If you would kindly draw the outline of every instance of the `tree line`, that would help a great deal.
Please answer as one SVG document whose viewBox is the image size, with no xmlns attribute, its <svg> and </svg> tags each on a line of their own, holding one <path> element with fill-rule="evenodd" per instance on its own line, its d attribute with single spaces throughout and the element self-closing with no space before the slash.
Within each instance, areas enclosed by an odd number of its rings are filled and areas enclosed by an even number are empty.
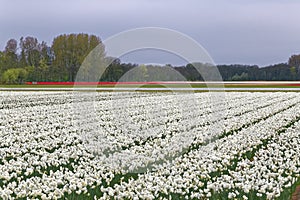
<svg viewBox="0 0 300 200">
<path fill-rule="evenodd" d="M 98 36 L 81 33 L 79 34 L 63 34 L 54 38 L 50 47 L 45 41 L 39 42 L 37 38 L 29 36 L 20 38 L 19 41 L 12 39 L 8 40 L 3 51 L 0 51 L 0 80 L 1 84 L 21 84 L 25 82 L 48 81 L 68 81 L 73 82 L 82 63 L 88 54 L 97 46 L 97 56 L 110 61 L 110 64 L 98 81 L 179 81 L 183 80 L 192 81 L 200 81 L 204 79 L 198 72 L 196 68 L 209 72 L 212 65 L 200 63 L 187 64 L 186 66 L 173 66 L 169 64 L 164 66 L 146 65 L 139 65 L 132 63 L 123 63 L 117 58 L 106 57 L 105 52 L 105 48 L 101 40 Z M 224 81 L 253 81 L 260 80 L 273 81 L 300 80 L 300 55 L 292 55 L 288 60 L 288 62 L 264 67 L 259 67 L 255 65 L 216 65 Z"/>
</svg>

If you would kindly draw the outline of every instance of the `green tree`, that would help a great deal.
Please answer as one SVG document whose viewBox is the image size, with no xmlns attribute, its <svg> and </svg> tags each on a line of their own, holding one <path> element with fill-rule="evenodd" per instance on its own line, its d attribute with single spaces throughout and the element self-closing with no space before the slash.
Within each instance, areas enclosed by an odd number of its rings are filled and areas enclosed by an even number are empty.
<svg viewBox="0 0 300 200">
<path fill-rule="evenodd" d="M 32 66 L 34 67 L 34 71 L 30 76 L 32 79 L 32 81 L 38 81 L 41 77 L 41 72 L 39 67 L 41 59 L 47 59 L 47 46 L 45 42 L 39 43 L 37 38 L 36 38 L 29 36 L 24 39 L 22 36 L 20 40 L 21 53 L 19 65 L 21 67 Z"/>
<path fill-rule="evenodd" d="M 89 36 L 88 34 L 71 34 L 67 35 L 65 34 L 59 36 L 55 38 L 52 45 L 52 49 L 55 56 L 53 63 L 54 67 L 58 69 L 61 73 L 59 78 L 68 81 L 74 81 L 77 73 L 81 64 L 85 58 L 96 46 L 100 45 L 100 48 L 98 48 L 98 55 L 93 55 L 96 56 L 104 57 L 105 53 L 104 52 L 104 46 L 101 41 L 99 37 L 93 35 Z M 93 73 L 87 70 L 85 70 L 89 73 Z"/>
<path fill-rule="evenodd" d="M 28 73 L 25 69 L 21 68 L 12 68 L 14 69 L 9 69 L 5 71 L 2 75 L 2 82 L 6 83 L 7 84 L 20 84 L 24 82 L 26 80 Z"/>
<path fill-rule="evenodd" d="M 17 47 L 17 41 L 14 39 L 9 39 L 5 47 L 4 54 L 2 55 L 3 69 L 4 70 L 12 68 L 16 68 L 18 64 Z"/>
<path fill-rule="evenodd" d="M 231 80 L 236 81 L 245 81 L 249 79 L 248 74 L 244 72 L 240 75 L 236 74 L 231 78 Z"/>
<path fill-rule="evenodd" d="M 23 68 L 27 66 L 27 63 L 25 53 L 23 49 L 21 52 L 21 54 L 19 62 L 19 67 Z"/>
<path fill-rule="evenodd" d="M 147 81 L 149 76 L 147 66 L 145 65 L 140 65 L 139 67 L 141 78 L 140 76 L 141 80 L 142 81 Z"/>
<path fill-rule="evenodd" d="M 300 78 L 300 54 L 298 55 L 293 55 L 289 58 L 288 62 L 289 66 L 294 67 L 296 71 L 296 75 L 294 79 L 295 80 L 299 80 Z M 295 72 L 293 68 L 292 75 L 293 75 L 293 77 Z"/>
<path fill-rule="evenodd" d="M 23 40 L 23 36 L 20 40 L 20 45 L 21 49 L 24 53 L 26 58 L 27 63 L 31 66 L 38 66 L 38 65 L 40 58 L 39 44 L 37 38 L 36 38 L 29 36 L 24 39 Z"/>
<path fill-rule="evenodd" d="M 106 59 L 106 63 L 110 63 L 106 70 L 104 72 L 102 76 L 101 78 L 100 76 L 100 81 L 111 81 L 115 82 L 119 81 L 122 76 L 124 73 L 123 69 L 120 62 L 121 62 L 120 59 L 111 57 L 107 57 Z"/>
<path fill-rule="evenodd" d="M 1 75 L 4 70 L 4 52 L 0 51 L 0 73 Z"/>
<path fill-rule="evenodd" d="M 34 66 L 27 66 L 23 68 L 27 71 L 27 77 L 26 81 L 31 81 L 29 82 L 34 81 L 36 81 L 35 68 Z"/>
<path fill-rule="evenodd" d="M 39 70 L 40 73 L 38 74 L 40 75 L 39 80 L 42 81 L 46 81 L 48 80 L 47 77 L 49 66 L 47 64 L 46 59 L 42 58 L 44 59 L 41 59 L 39 63 L 39 68 L 38 66 Z"/>
<path fill-rule="evenodd" d="M 292 80 L 296 80 L 297 78 L 297 71 L 295 66 L 292 66 L 290 69 L 291 76 Z"/>
</svg>

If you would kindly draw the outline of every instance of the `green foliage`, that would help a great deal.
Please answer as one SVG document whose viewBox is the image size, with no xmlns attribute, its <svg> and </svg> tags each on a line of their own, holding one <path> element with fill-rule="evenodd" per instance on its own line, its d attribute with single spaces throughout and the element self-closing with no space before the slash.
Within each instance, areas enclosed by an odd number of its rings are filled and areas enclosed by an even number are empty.
<svg viewBox="0 0 300 200">
<path fill-rule="evenodd" d="M 248 74 L 248 73 L 243 72 L 241 75 L 235 74 L 231 79 L 234 81 L 247 81 L 249 79 Z"/>
<path fill-rule="evenodd" d="M 295 66 L 293 66 L 290 68 L 290 72 L 291 74 L 292 80 L 296 80 L 297 78 L 297 71 Z"/>
<path fill-rule="evenodd" d="M 296 80 L 300 80 L 300 76 L 295 76 L 295 74 L 299 73 L 299 70 L 292 67 L 287 64 L 283 63 L 279 64 L 260 68 L 258 66 L 238 65 L 221 65 L 217 66 L 223 79 L 223 80 L 228 81 L 226 80 L 239 81 L 249 80 L 254 81 L 275 81 Z"/>
<path fill-rule="evenodd" d="M 300 65 L 300 54 L 298 55 L 293 55 L 289 58 L 288 63 L 290 66 L 299 67 Z"/>
<path fill-rule="evenodd" d="M 205 81 L 214 80 L 215 74 L 213 69 L 210 65 L 201 63 L 190 63 L 185 66 L 173 66 L 169 64 L 164 66 L 148 65 L 139 65 L 128 63 L 123 63 L 117 58 L 105 57 L 105 48 L 98 36 L 79 33 L 81 34 L 65 34 L 57 36 L 54 40 L 51 47 L 44 42 L 40 42 L 35 38 L 30 36 L 20 39 L 19 48 L 16 40 L 9 39 L 2 53 L 0 50 L 0 75 L 2 83 L 20 83 L 26 81 L 74 81 L 80 67 L 82 77 L 79 79 L 83 81 L 147 81 Z M 300 80 L 300 55 L 293 55 L 289 58 L 288 62 L 260 68 L 256 65 L 252 66 L 248 65 L 218 65 L 217 67 L 224 81 L 244 81 L 248 80 L 255 81 L 261 81 L 263 80 L 270 81 Z M 104 71 L 103 65 L 109 65 Z M 91 51 L 96 47 L 97 51 Z M 26 75 L 22 75 L 25 69 Z M 90 59 L 85 59 L 88 55 Z M 22 74 L 19 69 L 23 69 Z M 20 49 L 19 53 L 16 49 Z"/>
<path fill-rule="evenodd" d="M 104 45 L 101 45 L 102 43 L 99 37 L 93 35 L 83 34 L 71 34 L 67 35 L 65 34 L 59 36 L 55 38 L 52 45 L 52 49 L 56 59 L 53 60 L 53 67 L 57 68 L 60 73 L 59 78 L 63 80 L 63 77 L 68 77 L 66 81 L 74 81 L 79 68 L 86 57 L 97 45 L 98 47 L 97 52 L 98 54 L 94 56 L 104 57 Z M 86 73 L 93 73 L 86 70 Z"/>
<path fill-rule="evenodd" d="M 23 83 L 26 79 L 28 75 L 28 73 L 25 69 L 21 68 L 12 68 L 14 69 L 9 69 L 5 71 L 2 75 L 2 82 L 6 83 L 7 84 L 19 84 Z"/>
</svg>

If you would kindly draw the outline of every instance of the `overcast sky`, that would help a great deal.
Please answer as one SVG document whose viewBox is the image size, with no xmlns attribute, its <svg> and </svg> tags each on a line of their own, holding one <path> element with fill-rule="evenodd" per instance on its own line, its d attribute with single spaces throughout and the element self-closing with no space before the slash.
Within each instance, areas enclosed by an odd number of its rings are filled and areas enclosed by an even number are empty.
<svg viewBox="0 0 300 200">
<path fill-rule="evenodd" d="M 103 40 L 122 31 L 134 28 L 154 26 L 173 29 L 188 35 L 194 39 L 206 49 L 216 63 L 221 64 L 235 63 L 246 64 L 255 64 L 262 66 L 286 61 L 291 54 L 300 53 L 300 1 L 296 0 L 50 0 L 0 0 L 0 46 L 3 50 L 8 39 L 13 38 L 18 40 L 22 36 L 33 36 L 45 41 L 50 46 L 54 37 L 63 33 L 85 33 L 96 34 Z M 136 52 L 121 58 L 122 61 L 143 63 L 169 63 L 178 65 L 185 62 L 181 59 L 162 52 L 153 52 L 149 51 L 142 52 Z"/>
</svg>

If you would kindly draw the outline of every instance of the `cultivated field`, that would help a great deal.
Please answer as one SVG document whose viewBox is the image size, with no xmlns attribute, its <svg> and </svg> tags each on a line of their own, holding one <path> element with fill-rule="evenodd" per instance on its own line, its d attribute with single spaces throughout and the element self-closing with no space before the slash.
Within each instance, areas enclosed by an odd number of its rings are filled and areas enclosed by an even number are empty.
<svg viewBox="0 0 300 200">
<path fill-rule="evenodd" d="M 290 199 L 295 187 L 300 184 L 300 93 L 292 92 L 246 92 L 214 93 L 167 92 L 23 92 L 0 92 L 0 198 L 5 199 L 100 199 L 263 199 Z"/>
</svg>

